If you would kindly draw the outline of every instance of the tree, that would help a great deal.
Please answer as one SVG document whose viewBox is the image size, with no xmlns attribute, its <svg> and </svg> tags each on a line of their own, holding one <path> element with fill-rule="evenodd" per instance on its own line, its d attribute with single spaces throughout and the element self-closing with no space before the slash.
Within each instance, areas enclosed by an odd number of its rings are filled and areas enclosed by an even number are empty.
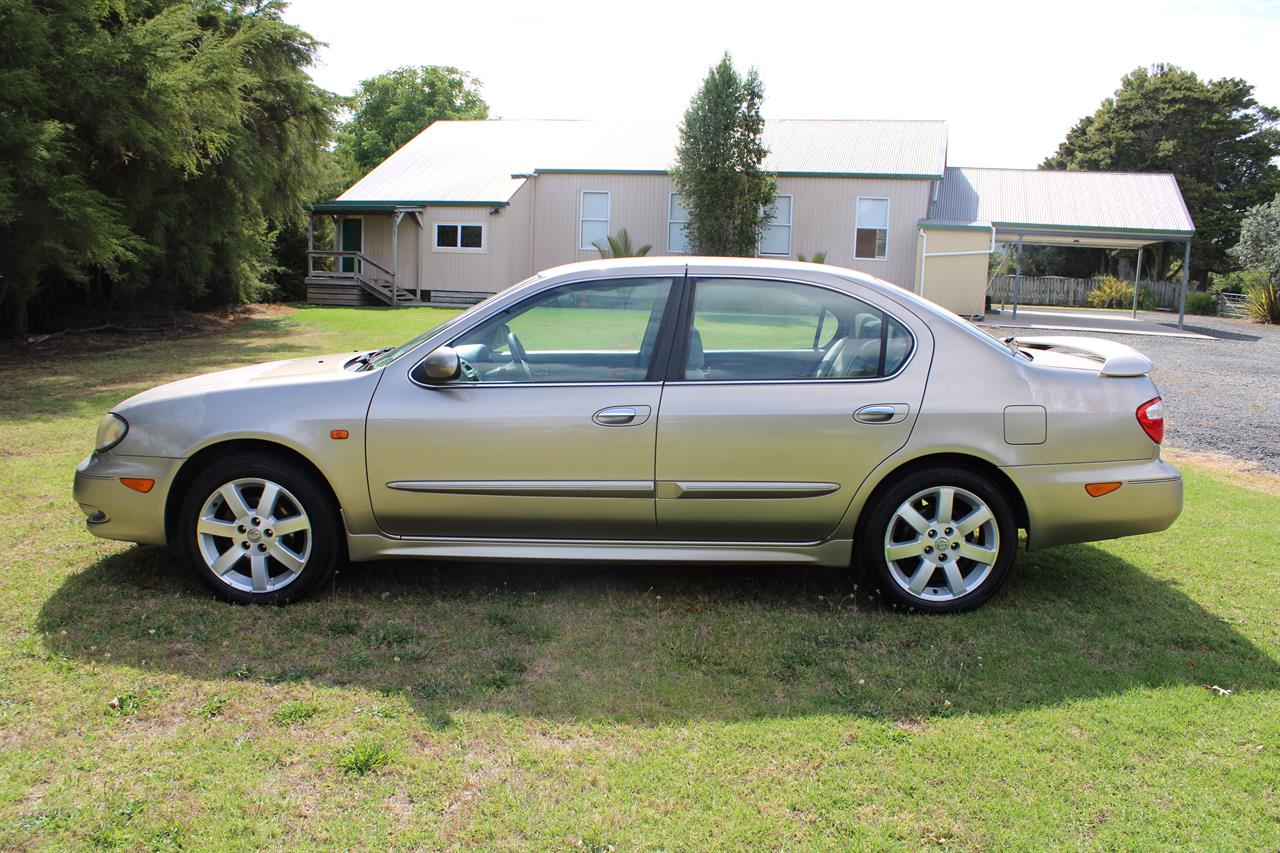
<svg viewBox="0 0 1280 853">
<path fill-rule="evenodd" d="M 351 100 L 352 116 L 340 129 L 337 150 L 357 178 L 366 173 L 435 121 L 446 119 L 488 119 L 489 109 L 481 94 L 482 84 L 469 74 L 451 66 L 404 66 L 363 81 Z"/>
<path fill-rule="evenodd" d="M 689 216 L 686 232 L 691 253 L 716 256 L 754 256 L 776 195 L 776 178 L 761 168 L 768 151 L 762 141 L 764 122 L 761 113 L 763 86 L 754 67 L 744 78 L 734 69 L 730 55 L 726 52 L 720 62 L 710 70 L 697 94 L 692 98 L 680 128 L 677 161 L 670 173 Z"/>
<path fill-rule="evenodd" d="M 1269 202 L 1257 205 L 1248 210 L 1242 221 L 1239 243 L 1232 249 L 1232 255 L 1244 268 L 1259 268 L 1265 271 L 1273 282 L 1280 283 L 1280 193 Z"/>
<path fill-rule="evenodd" d="M 275 235 L 300 217 L 319 180 L 320 153 L 332 137 L 334 98 L 314 85 L 305 71 L 319 46 L 309 35 L 282 21 L 280 0 L 6 0 L 0 10 L 6 38 L 0 40 L 0 242 L 0 302 L 4 331 L 17 332 L 33 325 L 64 323 L 71 310 L 105 311 L 122 299 L 154 307 L 223 304 L 262 296 L 272 269 Z"/>
<path fill-rule="evenodd" d="M 1235 244 L 1245 209 L 1272 198 L 1280 189 L 1280 171 L 1272 160 L 1280 155 L 1280 111 L 1257 103 L 1248 82 L 1233 78 L 1203 81 L 1194 73 L 1163 63 L 1149 69 L 1139 68 L 1124 77 L 1114 96 L 1105 100 L 1094 114 L 1078 121 L 1054 155 L 1045 160 L 1043 168 L 1115 171 L 1162 171 L 1174 173 L 1196 228 L 1192 253 L 1192 274 L 1202 281 L 1207 270 L 1223 271 L 1233 266 L 1227 251 Z M 1154 274 L 1165 275 L 1171 263 L 1163 244 L 1155 259 Z"/>
</svg>

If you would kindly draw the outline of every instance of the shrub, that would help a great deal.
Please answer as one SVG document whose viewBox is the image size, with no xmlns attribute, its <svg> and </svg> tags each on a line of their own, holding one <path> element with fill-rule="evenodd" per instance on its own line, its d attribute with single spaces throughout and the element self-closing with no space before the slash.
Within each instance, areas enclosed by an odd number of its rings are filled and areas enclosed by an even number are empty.
<svg viewBox="0 0 1280 853">
<path fill-rule="evenodd" d="M 1269 280 L 1266 271 L 1261 268 L 1251 268 L 1227 273 L 1209 273 L 1209 285 L 1208 290 L 1213 293 L 1224 293 L 1247 294 L 1251 288 L 1265 283 Z"/>
<path fill-rule="evenodd" d="M 1280 324 L 1280 289 L 1275 282 L 1268 281 L 1250 288 L 1247 295 L 1246 312 L 1249 318 L 1255 322 L 1271 324 Z"/>
<path fill-rule="evenodd" d="M 1091 307 L 1098 308 L 1120 308 L 1129 307 L 1134 299 L 1133 286 L 1126 282 L 1110 276 L 1098 278 L 1098 284 L 1086 296 L 1086 304 Z"/>
<path fill-rule="evenodd" d="M 1219 312 L 1219 304 L 1217 298 L 1211 293 L 1196 291 L 1189 291 L 1186 298 L 1185 309 L 1187 313 L 1199 315 L 1216 316 Z"/>
</svg>

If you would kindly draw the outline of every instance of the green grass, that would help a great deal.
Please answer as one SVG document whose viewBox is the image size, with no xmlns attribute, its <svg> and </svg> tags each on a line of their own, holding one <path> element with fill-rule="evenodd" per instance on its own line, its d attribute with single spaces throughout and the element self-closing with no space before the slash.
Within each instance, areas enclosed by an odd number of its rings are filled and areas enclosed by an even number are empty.
<svg viewBox="0 0 1280 853">
<path fill-rule="evenodd" d="M 93 540 L 70 498 L 70 471 L 89 447 L 99 415 L 123 396 L 169 378 L 253 361 L 392 343 L 440 320 L 439 310 L 309 309 L 237 325 L 223 332 L 108 351 L 0 353 L 0 848 L 109 848 L 598 849 L 1277 849 L 1280 832 L 1280 497 L 1206 469 L 1187 468 L 1187 511 L 1168 533 L 1022 555 L 1007 588 L 981 612 L 954 618 L 923 618 L 888 609 L 844 572 L 777 567 L 734 568 L 382 563 L 349 567 L 316 599 L 283 609 L 221 605 L 193 583 L 165 550 Z M 279 724 L 283 708 L 308 708 L 305 723 Z"/>
</svg>

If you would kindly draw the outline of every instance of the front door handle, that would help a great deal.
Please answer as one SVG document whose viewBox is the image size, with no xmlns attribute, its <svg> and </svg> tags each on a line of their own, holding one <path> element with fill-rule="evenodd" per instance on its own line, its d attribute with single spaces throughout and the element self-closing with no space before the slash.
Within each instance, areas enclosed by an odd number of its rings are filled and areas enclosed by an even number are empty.
<svg viewBox="0 0 1280 853">
<path fill-rule="evenodd" d="M 901 422 L 907 415 L 910 407 L 905 404 L 875 404 L 862 407 L 853 414 L 853 418 L 861 423 L 876 424 L 885 424 Z"/>
<path fill-rule="evenodd" d="M 595 413 L 592 418 L 595 423 L 602 426 L 632 426 L 642 424 L 647 421 L 651 410 L 649 406 L 616 406 L 603 409 Z"/>
</svg>

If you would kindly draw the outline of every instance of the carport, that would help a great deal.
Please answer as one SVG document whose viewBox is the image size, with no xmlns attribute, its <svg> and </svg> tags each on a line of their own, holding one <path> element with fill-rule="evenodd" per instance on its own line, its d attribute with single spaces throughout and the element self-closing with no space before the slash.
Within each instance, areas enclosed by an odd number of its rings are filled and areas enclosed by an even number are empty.
<svg viewBox="0 0 1280 853">
<path fill-rule="evenodd" d="M 1087 172 L 949 167 L 935 192 L 928 217 L 920 222 L 917 292 L 925 294 L 934 274 L 934 286 L 965 286 L 957 277 L 972 277 L 977 267 L 970 263 L 967 270 L 931 259 L 963 259 L 989 253 L 1000 243 L 1016 246 L 1017 258 L 1012 317 L 1017 317 L 1021 281 L 1022 251 L 1025 245 L 1098 248 L 1136 251 L 1134 316 L 1144 252 L 1150 245 L 1168 242 L 1183 245 L 1182 277 L 1179 298 L 1179 329 L 1183 328 L 1191 246 L 1195 229 L 1173 175 L 1160 173 Z M 940 232 L 946 232 L 946 243 L 933 252 L 928 247 L 931 233 L 938 247 Z M 939 283 L 938 276 L 951 279 Z"/>
</svg>

